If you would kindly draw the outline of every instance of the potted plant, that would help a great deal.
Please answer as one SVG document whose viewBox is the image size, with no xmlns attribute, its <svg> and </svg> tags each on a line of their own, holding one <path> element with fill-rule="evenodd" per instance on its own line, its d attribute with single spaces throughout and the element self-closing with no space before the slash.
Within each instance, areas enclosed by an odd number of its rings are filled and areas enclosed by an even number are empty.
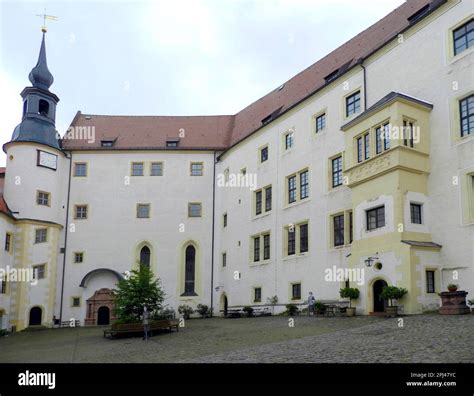
<svg viewBox="0 0 474 396">
<path fill-rule="evenodd" d="M 359 289 L 347 287 L 345 288 L 340 289 L 340 294 L 341 298 L 349 298 L 349 306 L 346 310 L 346 315 L 349 316 L 355 316 L 356 308 L 357 307 L 352 307 L 351 304 L 352 300 L 355 300 L 359 298 L 360 293 Z"/>
<path fill-rule="evenodd" d="M 247 317 L 252 317 L 253 315 L 253 311 L 254 311 L 252 307 L 250 306 L 244 306 L 242 310 L 246 313 Z"/>
<path fill-rule="evenodd" d="M 298 307 L 294 304 L 287 304 L 286 307 L 286 312 L 288 316 L 294 316 L 298 314 Z"/>
<path fill-rule="evenodd" d="M 208 306 L 203 304 L 198 304 L 196 308 L 197 308 L 196 310 L 202 318 L 208 318 L 212 315 L 210 315 L 210 310 Z"/>
<path fill-rule="evenodd" d="M 184 304 L 178 307 L 178 312 L 182 315 L 185 320 L 189 319 L 192 314 L 194 313 L 194 309 L 188 305 Z"/>
<path fill-rule="evenodd" d="M 458 287 L 458 285 L 454 284 L 449 284 L 448 283 L 447 288 L 449 292 L 453 292 L 457 291 Z"/>
<path fill-rule="evenodd" d="M 385 308 L 386 316 L 398 316 L 398 306 L 394 305 L 394 300 L 398 300 L 408 293 L 407 289 L 403 288 L 399 288 L 395 286 L 385 286 L 382 290 L 381 297 L 388 302 L 388 306 Z"/>
</svg>

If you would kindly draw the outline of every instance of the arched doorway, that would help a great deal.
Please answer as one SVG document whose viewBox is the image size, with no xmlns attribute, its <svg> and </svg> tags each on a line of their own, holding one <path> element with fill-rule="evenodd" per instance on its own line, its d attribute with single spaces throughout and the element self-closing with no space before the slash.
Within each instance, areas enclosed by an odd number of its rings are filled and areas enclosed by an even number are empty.
<svg viewBox="0 0 474 396">
<path fill-rule="evenodd" d="M 106 325 L 116 320 L 115 315 L 114 303 L 113 299 L 112 290 L 107 288 L 101 288 L 94 293 L 94 295 L 87 299 L 87 309 L 85 321 L 85 325 L 94 325 L 105 324 L 103 323 L 99 323 L 99 317 L 103 317 Z M 101 308 L 107 308 L 107 311 Z M 101 311 L 101 314 L 98 312 Z"/>
<path fill-rule="evenodd" d="M 228 301 L 227 297 L 225 293 L 224 292 L 221 296 L 220 303 L 220 309 L 223 314 L 224 317 L 227 317 L 228 305 Z"/>
<path fill-rule="evenodd" d="M 42 309 L 39 307 L 34 307 L 32 308 L 31 308 L 29 316 L 29 326 L 34 326 L 41 325 L 42 321 Z"/>
<path fill-rule="evenodd" d="M 377 280 L 373 283 L 373 312 L 384 312 L 386 304 L 386 301 L 381 298 L 381 293 L 384 287 L 387 286 L 387 282 L 381 279 Z"/>
<path fill-rule="evenodd" d="M 106 306 L 102 306 L 98 309 L 97 318 L 97 325 L 108 325 L 110 322 L 110 309 Z"/>
</svg>

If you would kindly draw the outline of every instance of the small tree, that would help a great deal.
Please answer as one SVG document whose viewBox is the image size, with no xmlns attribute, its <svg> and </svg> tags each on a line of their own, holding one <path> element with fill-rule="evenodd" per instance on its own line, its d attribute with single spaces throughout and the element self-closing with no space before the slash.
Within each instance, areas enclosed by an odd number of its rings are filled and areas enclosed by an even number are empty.
<svg viewBox="0 0 474 396">
<path fill-rule="evenodd" d="M 388 301 L 388 306 L 390 307 L 394 307 L 393 300 L 398 300 L 408 293 L 407 289 L 401 288 L 399 288 L 395 286 L 386 286 L 382 289 L 381 296 L 383 299 Z"/>
<path fill-rule="evenodd" d="M 359 290 L 360 289 L 347 287 L 345 288 L 340 289 L 340 297 L 343 298 L 349 298 L 349 307 L 351 307 L 351 301 L 359 298 L 360 292 Z"/>
<path fill-rule="evenodd" d="M 143 312 L 144 306 L 146 306 L 152 318 L 163 308 L 163 303 L 165 294 L 161 287 L 161 282 L 159 278 L 154 279 L 154 275 L 151 269 L 145 266 L 141 266 L 139 270 L 134 270 L 130 271 L 130 276 L 119 281 L 116 289 L 112 290 L 115 307 L 115 314 L 119 322 L 124 323 L 140 322 Z"/>
<path fill-rule="evenodd" d="M 267 301 L 272 307 L 272 315 L 274 315 L 274 308 L 275 306 L 278 302 L 278 298 L 276 295 L 268 298 L 267 297 Z"/>
</svg>

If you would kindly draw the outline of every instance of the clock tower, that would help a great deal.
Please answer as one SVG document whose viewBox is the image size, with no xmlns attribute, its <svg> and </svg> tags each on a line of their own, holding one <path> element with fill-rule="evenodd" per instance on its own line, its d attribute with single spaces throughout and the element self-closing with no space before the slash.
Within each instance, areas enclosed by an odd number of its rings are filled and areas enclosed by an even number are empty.
<svg viewBox="0 0 474 396">
<path fill-rule="evenodd" d="M 49 90 L 54 80 L 53 76 L 47 67 L 45 38 L 46 28 L 43 32 L 38 61 L 29 74 L 30 85 L 20 93 L 23 100 L 23 110 L 21 122 L 15 129 L 10 142 L 6 143 L 3 148 L 7 156 L 7 166 L 4 185 L 4 198 L 15 219 L 14 252 L 14 267 L 39 272 L 37 285 L 26 282 L 16 282 L 11 285 L 11 297 L 15 303 L 10 313 L 11 322 L 20 330 L 26 327 L 40 324 L 50 327 L 57 312 L 56 292 L 57 280 L 60 275 L 63 258 L 61 248 L 64 244 L 64 235 L 67 200 L 67 190 L 70 161 L 61 147 L 61 142 L 55 127 L 56 108 L 59 98 Z"/>
</svg>

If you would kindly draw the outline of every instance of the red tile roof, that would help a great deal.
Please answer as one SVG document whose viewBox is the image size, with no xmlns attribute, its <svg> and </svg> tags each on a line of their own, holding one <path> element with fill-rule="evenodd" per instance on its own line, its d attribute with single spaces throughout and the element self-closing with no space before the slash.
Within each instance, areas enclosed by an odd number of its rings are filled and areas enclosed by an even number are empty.
<svg viewBox="0 0 474 396">
<path fill-rule="evenodd" d="M 84 141 L 70 140 L 63 141 L 63 148 L 68 149 L 98 148 L 102 138 L 117 138 L 114 148 L 118 149 L 143 148 L 157 148 L 166 147 L 166 137 L 177 137 L 180 129 L 184 129 L 186 136 L 180 140 L 179 148 L 192 149 L 225 149 L 246 138 L 262 126 L 262 120 L 274 113 L 274 119 L 321 88 L 326 84 L 325 77 L 339 69 L 343 73 L 395 37 L 409 26 L 408 18 L 430 3 L 433 10 L 446 1 L 438 0 L 408 0 L 385 17 L 283 84 L 281 89 L 276 89 L 232 116 L 191 116 L 187 117 L 135 116 L 111 116 L 95 115 L 87 116 L 78 112 L 71 125 L 76 126 L 95 126 L 96 140 L 94 144 L 84 144 Z"/>
</svg>

